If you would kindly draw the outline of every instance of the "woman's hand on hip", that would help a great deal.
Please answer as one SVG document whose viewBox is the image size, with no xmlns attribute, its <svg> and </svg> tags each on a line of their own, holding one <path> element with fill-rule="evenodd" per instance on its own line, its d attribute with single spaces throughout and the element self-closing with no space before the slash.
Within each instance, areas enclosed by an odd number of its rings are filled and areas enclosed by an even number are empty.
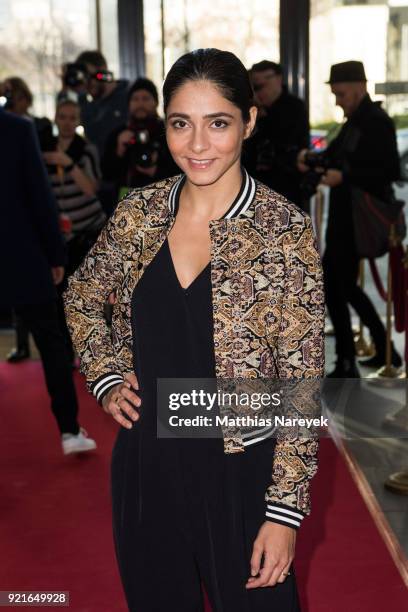
<svg viewBox="0 0 408 612">
<path fill-rule="evenodd" d="M 254 542 L 250 569 L 251 575 L 246 584 L 246 588 L 250 589 L 260 587 L 273 586 L 277 583 L 281 583 L 285 580 L 294 557 L 296 537 L 296 531 L 290 527 L 268 521 L 265 521 L 261 527 Z M 262 569 L 261 564 L 262 556 L 264 558 Z"/>
<path fill-rule="evenodd" d="M 112 415 L 115 420 L 121 425 L 129 429 L 132 428 L 132 423 L 139 419 L 139 412 L 134 408 L 139 408 L 141 404 L 141 399 L 131 388 L 138 390 L 139 386 L 137 378 L 133 373 L 126 373 L 124 382 L 114 386 L 106 395 L 102 401 L 103 410 L 107 413 Z"/>
</svg>

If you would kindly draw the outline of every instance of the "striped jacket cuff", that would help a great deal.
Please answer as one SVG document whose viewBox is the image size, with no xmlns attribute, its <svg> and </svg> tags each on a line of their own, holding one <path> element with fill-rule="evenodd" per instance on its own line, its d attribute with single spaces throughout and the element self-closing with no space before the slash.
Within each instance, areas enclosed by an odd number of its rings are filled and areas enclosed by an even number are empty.
<svg viewBox="0 0 408 612">
<path fill-rule="evenodd" d="M 92 383 L 91 387 L 91 391 L 96 398 L 99 404 L 102 405 L 102 400 L 112 387 L 123 382 L 124 378 L 121 374 L 117 373 L 110 373 L 99 377 L 96 381 Z"/>
<path fill-rule="evenodd" d="M 269 502 L 266 505 L 266 520 L 287 526 L 291 527 L 297 530 L 300 526 L 302 521 L 306 515 L 300 511 L 292 508 L 288 506 Z"/>
</svg>

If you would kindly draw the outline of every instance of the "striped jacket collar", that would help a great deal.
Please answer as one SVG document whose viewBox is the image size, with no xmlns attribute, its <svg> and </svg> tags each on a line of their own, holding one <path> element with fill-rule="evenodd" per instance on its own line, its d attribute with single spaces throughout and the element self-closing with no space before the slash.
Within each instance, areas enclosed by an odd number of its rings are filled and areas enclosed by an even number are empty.
<svg viewBox="0 0 408 612">
<path fill-rule="evenodd" d="M 220 219 L 230 219 L 238 216 L 244 213 L 248 209 L 254 198 L 256 189 L 256 185 L 255 181 L 247 172 L 245 168 L 242 168 L 242 182 L 240 190 L 234 201 L 226 212 Z M 168 204 L 170 212 L 173 216 L 176 216 L 178 210 L 180 194 L 183 186 L 186 180 L 186 175 L 182 175 L 172 186 L 168 198 Z"/>
</svg>

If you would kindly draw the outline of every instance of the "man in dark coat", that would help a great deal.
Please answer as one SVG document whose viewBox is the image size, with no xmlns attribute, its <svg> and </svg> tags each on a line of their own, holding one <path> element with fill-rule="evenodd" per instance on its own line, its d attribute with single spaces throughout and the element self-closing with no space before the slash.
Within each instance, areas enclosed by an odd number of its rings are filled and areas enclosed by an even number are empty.
<svg viewBox="0 0 408 612">
<path fill-rule="evenodd" d="M 252 137 L 245 142 L 243 156 L 243 163 L 247 169 L 254 177 L 297 204 L 302 206 L 306 206 L 300 190 L 301 174 L 298 169 L 296 162 L 299 151 L 309 146 L 309 126 L 308 115 L 305 103 L 300 99 L 288 92 L 287 87 L 283 85 L 282 66 L 274 62 L 265 60 L 251 66 L 250 75 L 255 95 L 255 101 L 259 109 L 256 128 Z"/>
<path fill-rule="evenodd" d="M 0 303 L 2 307 L 13 307 L 32 334 L 41 356 L 47 387 L 52 403 L 52 409 L 62 437 L 62 447 L 65 454 L 93 449 L 97 446 L 80 427 L 77 421 L 78 404 L 72 374 L 72 370 L 63 336 L 60 329 L 56 303 L 56 285 L 63 280 L 65 256 L 63 240 L 59 228 L 56 204 L 52 196 L 33 125 L 29 120 L 18 117 L 0 108 L 0 132 L 2 136 L 2 146 L 0 150 L 0 168 L 1 202 L 0 244 L 1 254 L 0 281 L 1 286 Z"/>
<path fill-rule="evenodd" d="M 19 77 L 8 77 L 0 86 L 0 94 L 6 98 L 5 110 L 21 117 L 24 117 L 32 121 L 36 129 L 40 143 L 48 140 L 52 133 L 52 124 L 48 118 L 44 117 L 36 117 L 30 114 L 30 109 L 33 103 L 34 99 L 33 95 L 27 83 Z M 16 346 L 11 350 L 7 356 L 7 360 L 11 363 L 16 363 L 30 357 L 29 333 L 22 321 L 13 312 L 13 317 L 16 334 Z"/>
<path fill-rule="evenodd" d="M 363 63 L 354 61 L 332 65 L 329 82 L 337 104 L 342 108 L 347 119 L 338 135 L 328 148 L 327 155 L 331 166 L 322 177 L 322 183 L 331 187 L 330 206 L 326 238 L 326 249 L 323 259 L 326 299 L 336 338 L 337 366 L 329 376 L 336 377 L 358 377 L 359 373 L 355 363 L 355 348 L 348 304 L 351 304 L 368 328 L 376 346 L 376 356 L 363 363 L 374 368 L 385 364 L 386 336 L 384 326 L 369 298 L 358 285 L 359 260 L 355 247 L 352 213 L 352 188 L 356 187 L 385 201 L 392 197 L 392 182 L 398 180 L 400 170 L 394 123 L 378 103 L 373 102 L 367 92 L 367 83 Z M 395 366 L 401 366 L 400 357 L 393 347 L 392 361 Z M 307 170 L 302 164 L 304 152 L 299 155 L 300 168 Z"/>
</svg>

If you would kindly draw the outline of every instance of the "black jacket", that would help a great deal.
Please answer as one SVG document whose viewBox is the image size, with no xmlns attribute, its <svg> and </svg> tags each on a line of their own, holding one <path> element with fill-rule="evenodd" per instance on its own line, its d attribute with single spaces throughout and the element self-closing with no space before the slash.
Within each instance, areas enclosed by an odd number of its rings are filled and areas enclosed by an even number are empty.
<svg viewBox="0 0 408 612">
<path fill-rule="evenodd" d="M 373 102 L 368 94 L 362 101 L 357 109 L 345 123 L 338 135 L 328 148 L 327 153 L 331 167 L 340 169 L 343 173 L 343 183 L 330 191 L 330 206 L 327 233 L 327 241 L 329 248 L 332 244 L 343 243 L 352 236 L 352 224 L 351 191 L 353 186 L 361 189 L 384 200 L 389 199 L 392 192 L 392 182 L 398 180 L 400 176 L 400 166 L 394 125 L 392 120 L 377 102 Z"/>
<path fill-rule="evenodd" d="M 50 188 L 48 178 L 39 148 L 37 138 L 33 124 L 27 119 L 20 118 L 0 109 L 0 128 L 1 138 L 0 161 L 1 207 L 0 238 L 0 302 L 3 306 L 24 305 L 39 303 L 57 297 L 51 274 L 51 266 L 59 266 L 65 264 L 65 253 L 63 239 L 59 229 L 57 207 Z"/>
<path fill-rule="evenodd" d="M 291 94 L 285 88 L 279 98 L 268 108 L 266 116 L 260 118 L 257 122 L 254 135 L 245 142 L 243 153 L 243 163 L 247 169 L 254 177 L 295 203 L 300 204 L 301 198 L 299 187 L 301 175 L 296 166 L 297 153 L 302 149 L 309 148 L 309 124 L 306 106 L 302 100 Z M 257 170 L 257 166 L 264 160 L 268 170 Z"/>
</svg>

